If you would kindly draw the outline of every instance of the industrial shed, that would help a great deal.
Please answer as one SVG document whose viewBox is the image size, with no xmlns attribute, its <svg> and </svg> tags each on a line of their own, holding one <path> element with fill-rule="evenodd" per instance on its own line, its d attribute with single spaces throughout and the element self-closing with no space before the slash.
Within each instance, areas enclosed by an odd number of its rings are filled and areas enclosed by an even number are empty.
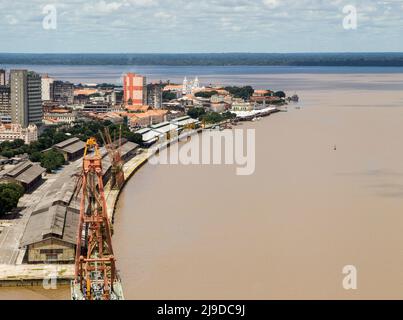
<svg viewBox="0 0 403 320">
<path fill-rule="evenodd" d="M 59 178 L 54 181 L 39 203 L 35 207 L 29 219 L 19 246 L 26 249 L 24 260 L 28 263 L 73 263 L 75 258 L 75 251 L 76 239 L 79 217 L 80 199 L 74 196 L 76 187 L 77 179 L 75 176 L 80 167 L 67 167 Z"/>
<path fill-rule="evenodd" d="M 28 192 L 32 191 L 42 180 L 42 174 L 47 170 L 43 168 L 38 164 L 33 163 L 30 161 L 25 161 L 15 166 L 15 167 L 10 170 L 4 173 L 0 179 L 0 182 L 15 183 L 19 184 L 24 187 L 25 191 Z"/>
<path fill-rule="evenodd" d="M 53 148 L 61 152 L 63 155 L 66 161 L 73 161 L 83 156 L 83 154 L 85 147 L 85 143 L 77 138 L 75 137 L 66 140 L 54 145 Z"/>
<path fill-rule="evenodd" d="M 79 210 L 59 204 L 55 204 L 48 208 L 46 207 L 40 210 L 33 212 L 30 217 L 20 246 L 27 246 L 26 256 L 27 263 L 73 263 L 75 258 L 75 250 L 77 230 L 79 219 Z"/>
</svg>

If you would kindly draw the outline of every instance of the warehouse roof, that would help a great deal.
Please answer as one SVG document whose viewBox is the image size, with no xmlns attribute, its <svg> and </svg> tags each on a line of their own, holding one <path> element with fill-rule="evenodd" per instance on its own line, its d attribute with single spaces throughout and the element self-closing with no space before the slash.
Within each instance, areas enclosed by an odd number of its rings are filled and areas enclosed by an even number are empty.
<svg viewBox="0 0 403 320">
<path fill-rule="evenodd" d="M 79 220 L 79 210 L 58 204 L 57 204 L 50 207 L 39 210 L 32 213 L 27 224 L 23 237 L 21 241 L 21 246 L 24 246 L 39 242 L 47 239 L 53 237 L 72 244 L 76 244 L 77 227 Z"/>
<path fill-rule="evenodd" d="M 46 171 L 46 169 L 42 168 L 39 164 L 35 164 L 30 161 L 24 161 L 6 173 L 5 172 L 5 177 L 13 178 L 14 179 L 22 183 L 29 184 Z"/>
<path fill-rule="evenodd" d="M 54 145 L 54 147 L 59 148 L 63 148 L 74 143 L 81 140 L 78 139 L 80 138 L 74 137 L 63 141 L 59 143 Z"/>
<path fill-rule="evenodd" d="M 85 143 L 79 139 L 75 137 L 66 140 L 54 145 L 53 147 L 65 152 L 72 154 L 73 154 L 82 150 L 85 148 Z"/>
</svg>

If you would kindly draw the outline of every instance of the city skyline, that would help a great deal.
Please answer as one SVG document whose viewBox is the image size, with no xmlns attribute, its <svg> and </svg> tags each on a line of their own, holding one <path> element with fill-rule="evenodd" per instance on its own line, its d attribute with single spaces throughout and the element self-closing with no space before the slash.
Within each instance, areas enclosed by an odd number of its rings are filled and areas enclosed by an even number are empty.
<svg viewBox="0 0 403 320">
<path fill-rule="evenodd" d="M 50 2 L 42 0 L 10 2 L 0 0 L 0 11 L 3 17 L 0 22 L 1 52 L 48 53 L 174 53 L 241 52 L 399 52 L 403 51 L 402 23 L 400 18 L 403 12 L 403 1 L 380 1 L 358 0 L 353 3 L 347 0 L 324 1 L 314 0 L 293 1 L 287 0 L 228 0 L 224 1 L 212 0 L 203 1 L 165 0 L 122 0 L 56 1 Z M 343 22 L 350 13 L 352 4 L 357 14 L 357 27 L 351 29 L 344 27 Z M 31 10 L 26 10 L 28 3 Z"/>
</svg>

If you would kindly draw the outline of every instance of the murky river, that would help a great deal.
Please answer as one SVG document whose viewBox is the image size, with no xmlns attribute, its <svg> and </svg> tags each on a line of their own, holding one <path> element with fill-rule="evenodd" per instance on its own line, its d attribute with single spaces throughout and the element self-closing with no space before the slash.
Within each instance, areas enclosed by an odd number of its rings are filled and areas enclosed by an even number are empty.
<svg viewBox="0 0 403 320">
<path fill-rule="evenodd" d="M 145 165 L 128 183 L 121 196 L 116 212 L 113 242 L 126 297 L 131 299 L 308 299 L 403 298 L 403 74 L 352 75 L 306 75 L 306 81 L 313 80 L 327 87 L 320 90 L 306 84 L 303 90 L 295 87 L 302 101 L 300 110 L 291 105 L 288 113 L 278 113 L 257 122 L 245 123 L 237 128 L 256 128 L 256 172 L 249 176 L 237 176 L 234 165 L 187 166 L 183 165 Z M 52 293 L 42 290 L 18 289 L 0 289 L 0 298 L 69 298 L 68 287 Z M 342 285 L 342 268 L 347 265 L 354 265 L 358 272 L 358 290 L 346 291 Z M 290 79 L 287 86 L 292 87 L 293 75 L 284 75 Z"/>
</svg>

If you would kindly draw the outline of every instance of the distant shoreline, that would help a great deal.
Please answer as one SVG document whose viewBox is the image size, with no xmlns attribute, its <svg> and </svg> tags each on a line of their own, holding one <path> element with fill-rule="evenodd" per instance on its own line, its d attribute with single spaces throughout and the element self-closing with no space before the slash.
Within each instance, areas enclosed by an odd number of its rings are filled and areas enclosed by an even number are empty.
<svg viewBox="0 0 403 320">
<path fill-rule="evenodd" d="M 403 52 L 390 52 L 388 53 L 200 53 L 178 54 L 131 54 L 127 53 L 123 54 L 103 53 L 94 54 L 72 53 L 68 54 L 54 53 L 0 53 L 0 66 L 4 64 L 53 65 L 62 65 L 89 66 L 93 65 L 104 66 L 112 65 L 121 66 L 261 66 L 306 67 L 403 67 Z"/>
</svg>

